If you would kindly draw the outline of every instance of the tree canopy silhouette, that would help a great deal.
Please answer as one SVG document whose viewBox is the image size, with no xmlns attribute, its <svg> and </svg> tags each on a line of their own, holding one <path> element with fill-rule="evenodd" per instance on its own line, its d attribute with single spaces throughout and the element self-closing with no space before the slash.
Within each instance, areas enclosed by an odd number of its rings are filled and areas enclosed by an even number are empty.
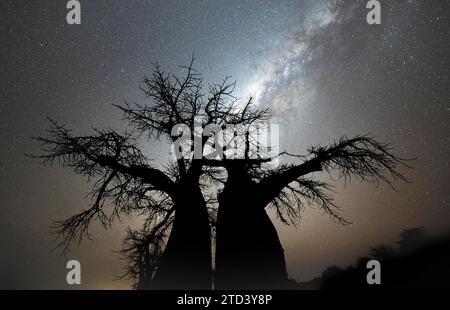
<svg viewBox="0 0 450 310">
<path fill-rule="evenodd" d="M 102 130 L 94 128 L 91 135 L 77 136 L 64 125 L 52 120 L 46 136 L 34 138 L 41 143 L 43 153 L 35 156 L 48 164 L 58 163 L 92 180 L 91 207 L 64 220 L 55 222 L 54 227 L 60 239 L 59 244 L 65 251 L 73 243 L 80 243 L 84 237 L 89 237 L 89 227 L 94 222 L 99 222 L 107 229 L 120 215 L 144 217 L 144 224 L 141 230 L 129 230 L 121 251 L 129 259 L 125 276 L 135 279 L 137 288 L 174 289 L 211 289 L 212 283 L 211 228 L 216 230 L 216 272 L 214 276 L 216 288 L 284 288 L 287 282 L 287 273 L 283 249 L 276 230 L 265 209 L 270 205 L 284 224 L 297 223 L 306 205 L 316 205 L 334 220 L 343 224 L 349 223 L 340 213 L 340 208 L 334 203 L 330 183 L 316 179 L 313 173 L 324 172 L 329 175 L 334 171 L 347 182 L 356 177 L 363 181 L 392 184 L 394 180 L 407 180 L 398 169 L 407 165 L 405 160 L 393 155 L 389 146 L 368 136 L 344 137 L 328 146 L 313 146 L 305 156 L 292 155 L 286 152 L 266 157 L 252 137 L 255 126 L 269 121 L 269 110 L 256 105 L 251 97 L 243 103 L 232 95 L 236 84 L 225 78 L 221 83 L 208 85 L 207 92 L 203 90 L 204 81 L 195 68 L 193 57 L 188 66 L 182 67 L 185 73 L 182 77 L 165 72 L 156 64 L 152 75 L 144 77 L 140 87 L 147 100 L 142 104 L 115 105 L 128 123 L 128 131 L 121 133 L 111 129 Z M 187 149 L 191 153 L 157 165 L 140 150 L 141 143 L 153 143 L 157 141 L 174 144 L 174 153 L 181 154 Z M 244 158 L 230 158 L 225 151 L 233 145 L 245 146 Z M 235 131 L 222 142 L 218 133 L 228 125 L 240 125 L 245 131 Z M 296 159 L 275 168 L 268 163 L 276 158 L 286 156 Z M 179 138 L 187 134 L 191 143 L 179 143 Z M 252 157 L 248 155 L 252 144 L 259 153 Z M 217 197 L 213 191 L 221 187 Z M 199 126 L 208 132 L 199 132 Z"/>
<path fill-rule="evenodd" d="M 77 136 L 68 128 L 53 120 L 46 136 L 33 138 L 41 143 L 43 153 L 35 156 L 47 164 L 57 163 L 93 180 L 92 193 L 93 203 L 91 207 L 65 220 L 55 222 L 54 227 L 60 238 L 59 246 L 67 250 L 72 243 L 79 243 L 85 237 L 89 237 L 89 225 L 96 220 L 106 228 L 112 225 L 114 220 L 122 215 L 145 216 L 146 223 L 142 233 L 131 232 L 124 244 L 124 251 L 130 254 L 129 276 L 136 277 L 152 278 L 151 285 L 146 282 L 145 287 L 160 288 L 193 288 L 210 289 L 212 280 L 211 235 L 211 220 L 213 216 L 209 210 L 202 190 L 201 177 L 203 173 L 213 174 L 214 170 L 206 166 L 203 158 L 181 157 L 161 168 L 153 164 L 138 147 L 142 141 L 159 141 L 163 139 L 174 144 L 183 132 L 173 128 L 180 123 L 190 133 L 192 140 L 199 140 L 202 149 L 211 143 L 210 137 L 197 133 L 194 126 L 199 118 L 202 129 L 208 125 L 223 126 L 227 124 L 239 125 L 266 118 L 267 110 L 254 110 L 252 98 L 243 104 L 232 95 L 235 85 L 226 78 L 221 83 L 209 84 L 207 91 L 203 91 L 203 79 L 194 66 L 194 56 L 189 65 L 181 68 L 186 72 L 183 77 L 166 73 L 157 64 L 151 76 L 145 76 L 140 86 L 148 101 L 144 104 L 132 104 L 116 105 L 128 121 L 129 132 L 120 133 L 111 129 L 105 130 L 94 129 L 91 135 Z M 136 268 L 145 266 L 145 276 Z M 112 209 L 107 213 L 108 205 Z M 165 237 L 170 229 L 167 241 Z"/>
</svg>

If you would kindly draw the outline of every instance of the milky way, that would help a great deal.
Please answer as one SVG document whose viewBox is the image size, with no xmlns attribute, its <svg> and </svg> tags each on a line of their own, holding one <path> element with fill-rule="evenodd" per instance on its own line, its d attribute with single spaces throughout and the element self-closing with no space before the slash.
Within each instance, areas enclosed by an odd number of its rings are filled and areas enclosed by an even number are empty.
<svg viewBox="0 0 450 310">
<path fill-rule="evenodd" d="M 0 88 L 0 172 L 0 213 L 2 254 L 0 258 L 1 288 L 65 288 L 65 258 L 50 250 L 55 246 L 49 227 L 53 220 L 64 218 L 87 207 L 89 203 L 85 196 L 89 189 L 85 179 L 58 167 L 44 167 L 23 154 L 36 153 L 38 147 L 30 137 L 45 134 L 49 116 L 73 127 L 76 133 L 90 132 L 91 126 L 124 129 L 121 115 L 110 104 L 145 100 L 138 88 L 139 80 L 152 69 L 152 62 L 158 61 L 162 67 L 177 73 L 195 52 L 198 67 L 207 82 L 216 82 L 229 75 L 237 81 L 236 95 L 243 98 L 253 95 L 259 105 L 271 107 L 274 121 L 280 124 L 281 135 L 280 148 L 302 155 L 310 144 L 326 144 L 341 136 L 370 133 L 381 141 L 390 143 L 399 157 L 416 157 L 413 170 L 404 171 L 412 184 L 398 184 L 396 192 L 384 187 L 355 183 L 345 186 L 335 182 L 336 202 L 344 209 L 343 214 L 354 224 L 347 227 L 338 226 L 317 210 L 306 209 L 298 228 L 282 226 L 274 217 L 285 251 L 290 276 L 298 280 L 312 279 L 329 265 L 347 266 L 378 244 L 395 242 L 399 232 L 408 227 L 424 226 L 430 235 L 446 233 L 450 223 L 448 183 L 450 138 L 449 134 L 450 98 L 449 75 L 450 2 L 445 0 L 382 1 L 382 25 L 368 25 L 366 21 L 366 1 L 178 1 L 110 0 L 82 1 L 82 25 L 67 26 L 65 1 L 5 0 L 0 3 L 0 58 L 2 73 Z M 116 223 L 111 231 L 93 226 L 94 241 L 87 241 L 68 255 L 80 260 L 85 271 L 82 288 L 126 288 L 131 285 L 125 281 L 113 281 L 113 275 L 120 274 L 123 263 L 112 250 L 118 250 L 127 225 L 138 225 L 139 221 Z M 167 159 L 168 146 L 151 142 L 144 147 L 156 162 Z"/>
</svg>

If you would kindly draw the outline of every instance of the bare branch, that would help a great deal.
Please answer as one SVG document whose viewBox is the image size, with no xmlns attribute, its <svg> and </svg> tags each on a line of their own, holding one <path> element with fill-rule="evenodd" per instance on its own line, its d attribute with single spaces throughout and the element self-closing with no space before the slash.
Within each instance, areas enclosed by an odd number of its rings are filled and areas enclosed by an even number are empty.
<svg viewBox="0 0 450 310">
<path fill-rule="evenodd" d="M 362 181 L 366 181 L 377 184 L 386 183 L 394 189 L 392 182 L 398 180 L 407 182 L 407 178 L 399 172 L 400 167 L 412 168 L 406 163 L 411 159 L 402 159 L 392 154 L 389 145 L 381 143 L 368 136 L 357 136 L 350 139 L 343 137 L 338 141 L 326 147 L 320 146 L 310 147 L 308 156 L 294 156 L 300 158 L 304 158 L 304 162 L 300 164 L 283 165 L 276 170 L 260 173 L 261 177 L 258 185 L 263 196 L 264 206 L 270 203 L 276 208 L 279 217 L 283 222 L 287 222 L 286 218 L 294 221 L 299 218 L 299 213 L 305 204 L 303 200 L 305 199 L 314 205 L 317 205 L 334 219 L 343 224 L 350 224 L 338 214 L 339 209 L 333 202 L 331 197 L 325 192 L 331 189 L 327 184 L 310 179 L 306 180 L 304 176 L 314 172 L 326 171 L 330 176 L 333 171 L 338 171 L 338 177 L 346 182 L 350 182 L 352 177 L 357 177 Z"/>
</svg>

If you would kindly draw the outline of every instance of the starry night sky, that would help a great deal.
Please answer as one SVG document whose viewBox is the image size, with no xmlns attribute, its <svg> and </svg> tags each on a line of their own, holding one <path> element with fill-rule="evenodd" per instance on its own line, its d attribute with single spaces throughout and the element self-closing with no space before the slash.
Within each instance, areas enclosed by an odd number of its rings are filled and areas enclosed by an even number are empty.
<svg viewBox="0 0 450 310">
<path fill-rule="evenodd" d="M 0 5 L 0 55 L 1 69 L 0 92 L 0 225 L 1 229 L 0 288 L 70 288 L 65 283 L 66 259 L 57 252 L 50 252 L 54 245 L 49 226 L 53 220 L 64 218 L 88 206 L 89 201 L 84 198 L 90 188 L 85 179 L 64 168 L 44 166 L 25 155 L 38 152 L 38 146 L 30 137 L 45 134 L 48 116 L 70 125 L 77 134 L 90 133 L 91 127 L 123 129 L 121 114 L 110 104 L 121 104 L 124 100 L 142 102 L 144 98 L 137 88 L 142 76 L 152 70 L 152 62 L 158 61 L 163 67 L 176 73 L 195 52 L 198 67 L 207 81 L 218 81 L 230 74 L 237 82 L 236 95 L 245 98 L 253 94 L 261 106 L 271 106 L 274 120 L 281 125 L 281 149 L 302 154 L 310 144 L 329 143 L 341 136 L 370 133 L 378 139 L 391 143 L 399 157 L 416 157 L 413 170 L 403 171 L 412 184 L 398 184 L 396 192 L 384 186 L 353 183 L 344 187 L 336 182 L 336 202 L 345 208 L 344 215 L 354 223 L 346 227 L 335 224 L 318 210 L 306 210 L 298 228 L 276 225 L 285 250 L 290 277 L 300 281 L 313 279 L 328 265 L 347 266 L 374 246 L 383 243 L 394 243 L 402 229 L 423 226 L 431 236 L 450 232 L 449 156 L 450 152 L 450 0 L 408 0 L 382 1 L 382 24 L 370 26 L 366 22 L 366 0 L 336 1 L 144 1 L 82 0 L 82 25 L 69 26 L 66 22 L 66 1 L 45 1 L 1 0 Z M 107 231 L 97 227 L 92 230 L 95 240 L 86 242 L 68 254 L 68 258 L 81 260 L 83 288 L 129 288 L 128 281 L 112 281 L 119 274 L 124 263 L 114 251 L 119 250 L 126 226 L 136 225 L 136 220 L 126 220 Z M 144 146 L 149 155 L 162 162 L 167 158 L 167 146 L 156 143 Z"/>
</svg>

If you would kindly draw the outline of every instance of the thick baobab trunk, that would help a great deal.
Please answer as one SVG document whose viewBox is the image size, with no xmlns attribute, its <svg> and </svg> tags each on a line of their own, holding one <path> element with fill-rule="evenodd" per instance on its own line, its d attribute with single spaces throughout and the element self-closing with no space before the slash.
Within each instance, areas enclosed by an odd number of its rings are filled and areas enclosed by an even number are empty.
<svg viewBox="0 0 450 310">
<path fill-rule="evenodd" d="M 224 189 L 219 196 L 219 210 L 217 222 L 216 257 L 215 288 L 220 289 L 280 289 L 287 286 L 287 276 L 284 252 L 275 228 L 264 208 L 258 201 L 257 185 L 244 173 L 231 172 L 228 168 L 228 179 Z"/>
<path fill-rule="evenodd" d="M 152 289 L 211 289 L 212 283 L 211 236 L 206 204 L 199 188 L 188 184 L 185 186 L 179 185 L 180 189 L 174 202 L 175 208 L 174 223 L 165 249 L 160 262 L 158 269 L 152 282 Z"/>
</svg>

